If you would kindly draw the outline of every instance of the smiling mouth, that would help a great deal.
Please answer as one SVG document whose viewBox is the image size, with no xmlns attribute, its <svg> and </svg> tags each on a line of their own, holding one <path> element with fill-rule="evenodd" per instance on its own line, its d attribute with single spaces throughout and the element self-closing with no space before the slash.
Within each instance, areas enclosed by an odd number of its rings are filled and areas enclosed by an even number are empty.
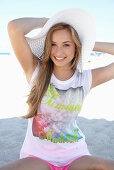
<svg viewBox="0 0 114 170">
<path fill-rule="evenodd" d="M 62 58 L 58 58 L 54 56 L 54 58 L 58 61 L 62 61 L 67 57 Z"/>
</svg>

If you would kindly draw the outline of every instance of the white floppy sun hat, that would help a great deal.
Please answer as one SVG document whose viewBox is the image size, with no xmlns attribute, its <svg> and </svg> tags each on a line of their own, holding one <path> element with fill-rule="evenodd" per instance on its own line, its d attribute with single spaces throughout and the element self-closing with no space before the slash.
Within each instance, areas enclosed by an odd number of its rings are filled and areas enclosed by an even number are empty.
<svg viewBox="0 0 114 170">
<path fill-rule="evenodd" d="M 84 68 L 84 65 L 87 61 L 88 57 L 93 49 L 95 44 L 96 30 L 95 22 L 94 21 L 92 16 L 86 11 L 82 9 L 78 8 L 69 8 L 71 9 L 66 9 L 61 11 L 57 13 L 49 19 L 43 27 L 40 33 L 34 37 L 30 38 L 31 37 L 26 37 L 26 39 L 30 47 L 33 54 L 40 59 L 43 60 L 43 55 L 46 36 L 51 27 L 58 23 L 65 23 L 71 25 L 76 31 L 78 33 L 79 39 L 82 45 L 82 49 L 81 54 L 79 61 L 77 65 L 77 70 L 78 68 L 79 72 L 83 72 Z"/>
</svg>

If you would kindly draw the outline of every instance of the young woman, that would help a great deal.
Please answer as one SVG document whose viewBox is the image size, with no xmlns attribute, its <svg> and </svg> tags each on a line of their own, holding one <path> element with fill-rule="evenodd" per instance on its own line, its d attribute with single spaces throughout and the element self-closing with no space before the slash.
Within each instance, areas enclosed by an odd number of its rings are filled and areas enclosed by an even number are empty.
<svg viewBox="0 0 114 170">
<path fill-rule="evenodd" d="M 25 73 L 27 80 L 30 85 L 30 93 L 27 102 L 29 106 L 28 114 L 22 117 L 28 119 L 28 126 L 26 135 L 20 154 L 20 160 L 11 163 L 1 167 L 0 170 L 39 170 L 46 170 L 50 169 L 55 170 L 91 170 L 95 169 L 104 170 L 114 170 L 114 160 L 110 160 L 92 156 L 88 150 L 84 135 L 76 123 L 76 119 L 81 109 L 85 97 L 91 89 L 114 78 L 114 63 L 107 66 L 90 70 L 83 70 L 83 62 L 85 57 L 91 50 L 96 51 L 105 52 L 114 55 L 114 43 L 107 43 L 99 42 L 93 43 L 94 35 L 94 31 L 92 20 L 88 13 L 80 9 L 69 9 L 59 13 L 50 19 L 46 18 L 22 18 L 11 21 L 8 25 L 8 31 L 13 50 Z M 24 37 L 27 33 L 36 28 L 40 28 L 43 27 L 41 35 L 31 39 Z"/>
</svg>

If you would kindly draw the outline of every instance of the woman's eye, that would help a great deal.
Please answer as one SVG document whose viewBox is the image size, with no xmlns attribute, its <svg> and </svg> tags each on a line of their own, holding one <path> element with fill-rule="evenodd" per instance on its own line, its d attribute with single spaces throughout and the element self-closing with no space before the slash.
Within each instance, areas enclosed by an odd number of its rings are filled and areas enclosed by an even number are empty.
<svg viewBox="0 0 114 170">
<path fill-rule="evenodd" d="M 68 44 L 64 44 L 64 46 L 71 46 Z M 57 44 L 52 44 L 52 46 L 55 46 Z"/>
<path fill-rule="evenodd" d="M 63 44 L 66 46 L 71 46 L 68 44 Z"/>
<path fill-rule="evenodd" d="M 52 44 L 52 46 L 56 45 L 57 44 Z"/>
</svg>

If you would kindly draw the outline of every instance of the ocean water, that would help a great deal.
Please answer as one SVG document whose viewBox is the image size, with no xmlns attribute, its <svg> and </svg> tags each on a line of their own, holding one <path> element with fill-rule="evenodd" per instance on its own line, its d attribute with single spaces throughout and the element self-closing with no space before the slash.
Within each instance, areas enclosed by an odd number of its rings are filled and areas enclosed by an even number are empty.
<svg viewBox="0 0 114 170">
<path fill-rule="evenodd" d="M 20 64 L 14 54 L 10 54 L 6 53 L 4 54 L 0 54 L 0 119 L 4 118 L 17 117 L 26 114 L 27 112 L 28 107 L 26 103 L 27 98 L 26 95 L 29 94 L 29 86 L 26 79 L 25 75 L 22 69 Z M 114 84 L 114 80 L 111 80 L 92 89 L 85 99 L 80 115 L 89 119 L 98 118 L 103 118 L 109 120 L 114 120 L 114 115 L 113 100 Z M 85 65 L 85 69 L 91 69 L 105 66 L 113 62 L 114 62 L 114 56 L 109 55 L 107 54 L 103 54 L 97 53 L 95 54 L 90 54 L 92 55 L 88 58 L 88 62 Z"/>
</svg>

